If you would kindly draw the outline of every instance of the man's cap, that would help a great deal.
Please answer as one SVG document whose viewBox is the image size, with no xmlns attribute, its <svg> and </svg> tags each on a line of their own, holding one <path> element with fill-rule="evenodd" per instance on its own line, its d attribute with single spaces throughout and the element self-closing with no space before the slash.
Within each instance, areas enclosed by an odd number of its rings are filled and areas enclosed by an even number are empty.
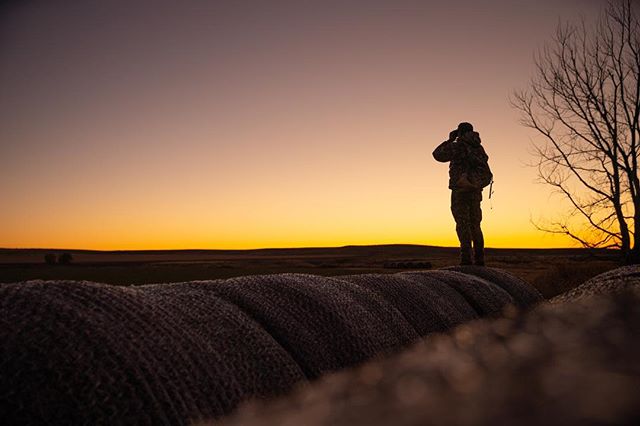
<svg viewBox="0 0 640 426">
<path fill-rule="evenodd" d="M 468 132 L 475 130 L 474 129 L 472 124 L 467 122 L 463 122 L 458 125 L 458 131 L 461 132 L 465 133 Z"/>
</svg>

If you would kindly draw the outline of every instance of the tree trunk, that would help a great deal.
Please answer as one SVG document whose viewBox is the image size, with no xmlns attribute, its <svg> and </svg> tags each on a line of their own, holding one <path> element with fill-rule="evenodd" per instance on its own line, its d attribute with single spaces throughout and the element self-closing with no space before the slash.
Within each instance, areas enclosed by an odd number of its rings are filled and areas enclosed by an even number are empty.
<svg viewBox="0 0 640 426">
<path fill-rule="evenodd" d="M 640 249 L 639 247 L 635 247 L 630 250 L 624 256 L 624 264 L 627 265 L 635 265 L 640 264 Z"/>
<path fill-rule="evenodd" d="M 640 232 L 638 232 L 638 224 L 640 224 L 640 201 L 636 200 L 634 203 L 634 207 L 635 211 L 633 221 L 633 247 L 629 251 L 627 256 L 625 256 L 625 264 L 640 264 Z"/>
</svg>

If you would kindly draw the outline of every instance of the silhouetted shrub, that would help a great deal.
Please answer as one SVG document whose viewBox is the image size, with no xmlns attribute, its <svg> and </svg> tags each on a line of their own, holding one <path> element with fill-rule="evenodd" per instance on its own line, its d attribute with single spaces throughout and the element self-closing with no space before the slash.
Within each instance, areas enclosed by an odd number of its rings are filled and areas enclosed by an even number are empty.
<svg viewBox="0 0 640 426">
<path fill-rule="evenodd" d="M 67 265 L 71 263 L 73 260 L 73 258 L 71 254 L 69 253 L 62 253 L 58 258 L 58 263 L 61 264 Z"/>
<path fill-rule="evenodd" d="M 56 264 L 57 262 L 57 258 L 55 254 L 51 253 L 47 253 L 44 257 L 44 261 L 48 264 Z"/>
</svg>

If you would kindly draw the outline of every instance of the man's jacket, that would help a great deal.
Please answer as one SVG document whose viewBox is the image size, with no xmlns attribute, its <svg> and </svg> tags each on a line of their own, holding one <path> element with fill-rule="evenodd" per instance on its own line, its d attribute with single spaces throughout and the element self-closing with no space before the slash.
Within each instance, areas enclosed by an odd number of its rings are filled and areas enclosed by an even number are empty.
<svg viewBox="0 0 640 426">
<path fill-rule="evenodd" d="M 449 169 L 449 188 L 453 190 L 467 188 L 460 188 L 458 184 L 463 174 L 468 174 L 474 169 L 475 165 L 488 160 L 488 156 L 481 145 L 481 141 L 478 132 L 469 132 L 455 141 L 451 140 L 443 141 L 433 152 L 433 157 L 440 162 L 450 162 Z"/>
</svg>

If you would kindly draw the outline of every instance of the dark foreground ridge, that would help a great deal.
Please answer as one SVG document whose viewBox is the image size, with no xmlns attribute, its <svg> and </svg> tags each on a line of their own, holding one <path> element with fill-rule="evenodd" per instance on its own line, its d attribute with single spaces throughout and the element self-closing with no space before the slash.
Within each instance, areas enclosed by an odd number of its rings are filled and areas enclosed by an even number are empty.
<svg viewBox="0 0 640 426">
<path fill-rule="evenodd" d="M 593 278 L 574 291 L 527 312 L 512 312 L 499 319 L 477 321 L 457 327 L 452 333 L 431 336 L 398 355 L 370 362 L 358 368 L 326 376 L 312 385 L 299 389 L 288 396 L 268 403 L 249 403 L 221 424 L 227 426 L 277 425 L 334 426 L 367 425 L 559 425 L 640 425 L 640 267 L 621 268 Z"/>
<path fill-rule="evenodd" d="M 512 275 L 496 269 L 470 267 L 445 270 L 384 275 L 374 274 L 332 278 L 301 274 L 262 275 L 222 280 L 124 287 L 87 282 L 63 281 L 33 281 L 0 285 L 0 418 L 7 424 L 183 424 L 197 420 L 217 418 L 228 413 L 244 400 L 284 394 L 297 384 L 402 348 L 433 332 L 442 332 L 477 318 L 499 315 L 508 304 L 526 308 L 542 300 L 536 290 Z"/>
</svg>

